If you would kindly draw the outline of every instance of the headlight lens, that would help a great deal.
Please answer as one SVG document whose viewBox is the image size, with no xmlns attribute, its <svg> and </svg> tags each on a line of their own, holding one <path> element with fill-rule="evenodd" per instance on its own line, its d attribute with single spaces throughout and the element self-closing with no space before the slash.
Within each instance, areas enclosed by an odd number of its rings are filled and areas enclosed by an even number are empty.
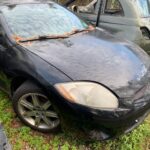
<svg viewBox="0 0 150 150">
<path fill-rule="evenodd" d="M 79 104 L 96 108 L 107 109 L 114 109 L 118 108 L 118 100 L 116 96 L 110 91 L 106 88 L 105 87 L 95 83 L 89 82 L 75 82 L 71 83 L 67 83 L 57 84 L 55 86 L 56 88 L 59 92 L 62 95 L 68 100 Z"/>
</svg>

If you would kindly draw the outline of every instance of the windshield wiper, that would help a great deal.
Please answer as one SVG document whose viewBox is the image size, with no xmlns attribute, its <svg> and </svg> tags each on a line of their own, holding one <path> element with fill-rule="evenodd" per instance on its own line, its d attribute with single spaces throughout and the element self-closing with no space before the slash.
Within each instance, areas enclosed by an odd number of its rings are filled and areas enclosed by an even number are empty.
<svg viewBox="0 0 150 150">
<path fill-rule="evenodd" d="M 95 28 L 91 26 L 91 28 L 89 25 L 89 28 L 80 30 L 76 29 L 71 31 L 71 32 L 63 34 L 64 35 L 47 35 L 39 36 L 31 38 L 23 39 L 22 39 L 17 42 L 21 42 L 24 43 L 22 42 L 27 42 L 39 40 L 54 39 L 64 38 L 62 39 L 67 38 L 71 37 L 70 36 L 78 33 L 91 31 L 95 29 Z"/>
<path fill-rule="evenodd" d="M 31 38 L 30 38 L 19 40 L 19 42 L 23 42 L 21 43 L 26 42 L 27 42 L 39 40 L 53 39 L 63 38 L 67 38 L 70 36 L 65 35 L 63 35 L 59 36 L 61 35 L 57 36 L 50 36 L 44 35 L 46 36 L 42 35 L 44 36 L 39 36 Z"/>
<path fill-rule="evenodd" d="M 80 30 L 74 30 L 71 32 L 70 32 L 68 36 L 73 35 L 78 33 L 87 32 L 91 30 L 89 29 L 84 29 Z"/>
</svg>

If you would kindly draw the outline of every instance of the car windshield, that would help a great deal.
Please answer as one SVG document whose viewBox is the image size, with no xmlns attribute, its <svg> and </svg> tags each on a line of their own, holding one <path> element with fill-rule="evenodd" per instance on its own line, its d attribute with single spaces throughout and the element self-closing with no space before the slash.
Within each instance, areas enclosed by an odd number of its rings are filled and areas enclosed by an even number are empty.
<svg viewBox="0 0 150 150">
<path fill-rule="evenodd" d="M 6 20 L 8 25 L 12 32 L 14 37 L 19 40 L 30 39 L 36 37 L 52 36 L 57 37 L 62 36 L 63 38 L 63 35 L 68 34 L 74 31 L 80 31 L 84 30 L 88 28 L 88 25 L 72 13 L 66 9 L 54 3 L 50 3 L 48 4 L 27 4 L 17 5 L 7 6 L 3 6 L 1 10 Z"/>
<path fill-rule="evenodd" d="M 137 3 L 142 16 L 143 17 L 150 17 L 150 0 L 137 0 Z"/>
</svg>

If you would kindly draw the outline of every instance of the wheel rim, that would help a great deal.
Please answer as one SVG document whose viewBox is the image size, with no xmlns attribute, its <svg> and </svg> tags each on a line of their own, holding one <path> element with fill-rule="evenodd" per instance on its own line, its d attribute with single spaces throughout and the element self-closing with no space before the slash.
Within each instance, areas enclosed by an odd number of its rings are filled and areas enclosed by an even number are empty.
<svg viewBox="0 0 150 150">
<path fill-rule="evenodd" d="M 47 129 L 45 130 L 56 128 L 59 124 L 60 123 L 59 118 L 57 114 L 54 110 L 51 103 L 45 95 L 37 93 L 30 93 L 25 95 L 24 95 L 19 99 L 18 108 L 20 114 L 23 119 L 24 120 L 29 124 L 37 128 L 42 129 Z"/>
</svg>

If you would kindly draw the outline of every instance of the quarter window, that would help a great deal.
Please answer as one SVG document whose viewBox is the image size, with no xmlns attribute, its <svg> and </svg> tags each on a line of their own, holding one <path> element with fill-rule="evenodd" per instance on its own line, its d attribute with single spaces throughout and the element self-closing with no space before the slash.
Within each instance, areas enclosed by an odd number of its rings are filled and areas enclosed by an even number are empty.
<svg viewBox="0 0 150 150">
<path fill-rule="evenodd" d="M 106 4 L 104 12 L 104 14 L 114 15 L 119 16 L 124 16 L 124 12 L 120 2 L 117 0 L 106 0 Z"/>
</svg>

